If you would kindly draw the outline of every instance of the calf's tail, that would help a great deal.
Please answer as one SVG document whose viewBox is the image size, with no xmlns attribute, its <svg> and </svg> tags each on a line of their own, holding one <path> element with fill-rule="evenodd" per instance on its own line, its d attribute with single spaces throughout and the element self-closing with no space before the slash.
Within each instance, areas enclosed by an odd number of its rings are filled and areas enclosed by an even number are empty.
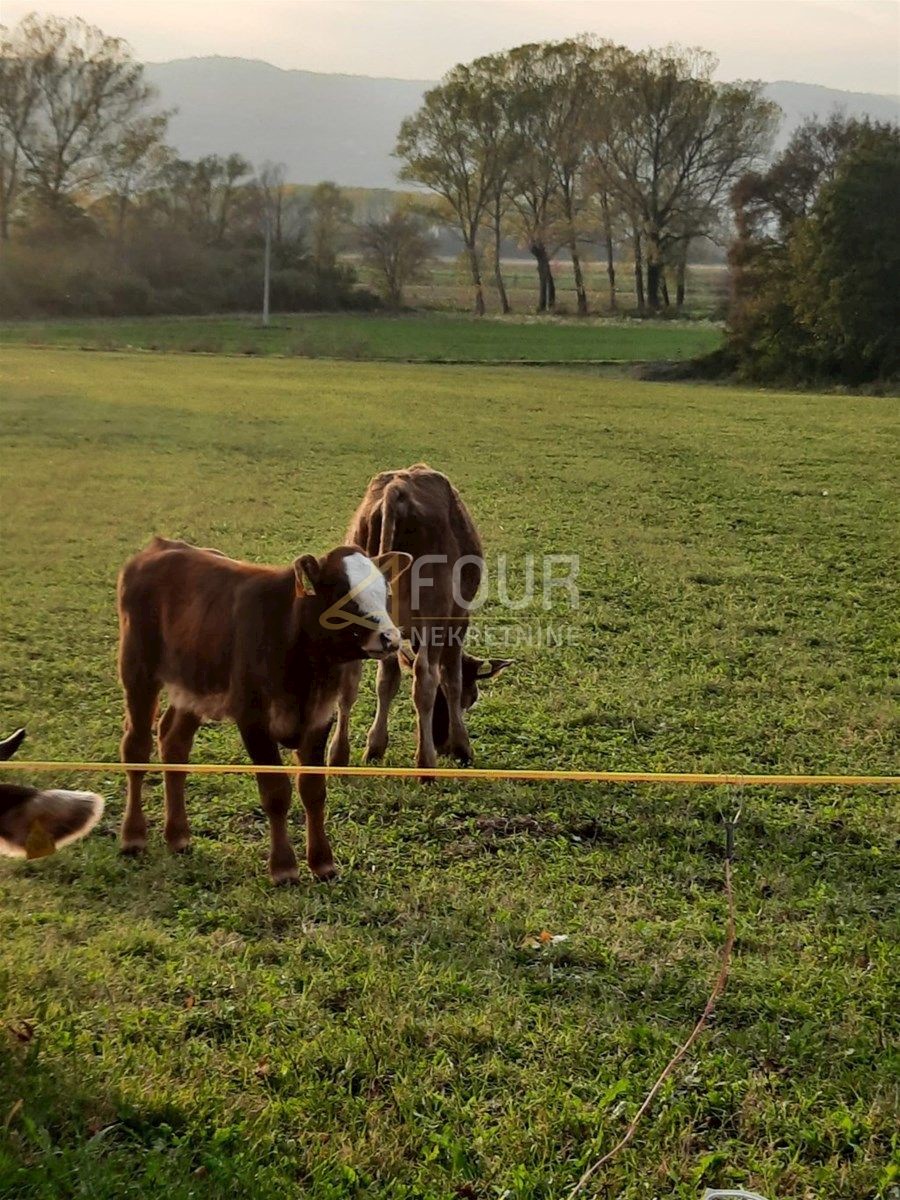
<svg viewBox="0 0 900 1200">
<path fill-rule="evenodd" d="M 385 487 L 382 499 L 381 510 L 381 527 L 378 553 L 383 554 L 395 549 L 396 526 L 398 521 L 404 514 L 407 503 L 405 484 L 399 480 L 392 480 Z"/>
</svg>

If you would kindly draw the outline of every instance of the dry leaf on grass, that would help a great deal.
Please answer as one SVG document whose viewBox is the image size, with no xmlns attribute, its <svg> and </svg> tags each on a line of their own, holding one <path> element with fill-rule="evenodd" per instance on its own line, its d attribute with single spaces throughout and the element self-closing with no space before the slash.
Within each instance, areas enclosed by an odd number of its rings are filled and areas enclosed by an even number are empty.
<svg viewBox="0 0 900 1200">
<path fill-rule="evenodd" d="M 565 934 L 553 934 L 546 930 L 542 930 L 538 935 L 527 935 L 520 944 L 520 948 L 525 949 L 540 949 L 547 946 L 561 943 L 569 940 L 569 935 Z"/>
</svg>

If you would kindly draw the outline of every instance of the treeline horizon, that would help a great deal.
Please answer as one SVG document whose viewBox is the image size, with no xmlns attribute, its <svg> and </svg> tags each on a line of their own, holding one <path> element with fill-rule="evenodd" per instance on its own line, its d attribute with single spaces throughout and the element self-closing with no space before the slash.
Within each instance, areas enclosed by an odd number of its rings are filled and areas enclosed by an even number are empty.
<svg viewBox="0 0 900 1200">
<path fill-rule="evenodd" d="M 536 265 L 537 312 L 557 312 L 554 261 L 560 251 L 571 260 L 578 315 L 597 310 L 584 272 L 585 253 L 597 248 L 609 282 L 604 311 L 622 311 L 620 263 L 631 265 L 637 313 L 655 316 L 684 309 L 689 248 L 701 239 L 729 246 L 730 288 L 726 349 L 712 368 L 759 379 L 876 379 L 897 373 L 900 318 L 900 135 L 897 125 L 842 118 L 805 121 L 774 160 L 769 155 L 780 110 L 763 96 L 759 82 L 720 84 L 711 79 L 717 60 L 702 49 L 637 51 L 588 37 L 524 45 L 453 67 L 400 127 L 396 149 L 402 179 L 426 190 L 360 220 L 348 193 L 327 180 L 311 188 L 287 184 L 283 166 L 267 163 L 256 169 L 238 153 L 184 160 L 165 141 L 168 119 L 127 45 L 81 20 L 31 15 L 11 31 L 0 29 L 0 313 L 7 315 L 127 315 L 253 310 L 261 301 L 264 255 L 270 255 L 270 305 L 283 311 L 404 306 L 404 288 L 421 278 L 436 252 L 436 225 L 455 230 L 462 243 L 475 314 L 483 315 L 489 278 L 503 313 L 512 310 L 503 270 L 503 246 L 525 247 Z M 367 267 L 378 293 L 360 285 L 350 251 Z"/>
<path fill-rule="evenodd" d="M 4 316 L 153 314 L 251 310 L 261 305 L 266 242 L 269 242 L 271 306 L 285 310 L 363 309 L 402 304 L 402 285 L 418 277 L 433 248 L 426 221 L 399 200 L 391 212 L 371 213 L 355 221 L 352 199 L 328 180 L 310 188 L 287 184 L 282 165 L 266 163 L 257 168 L 238 153 L 185 160 L 165 141 L 169 119 L 126 43 L 79 19 L 29 15 L 13 30 L 0 29 L 0 311 Z M 356 270 L 342 255 L 351 247 L 370 270 L 379 294 L 359 284 Z"/>
<path fill-rule="evenodd" d="M 403 174 L 426 192 L 395 197 L 393 209 L 355 220 L 347 191 L 326 182 L 314 187 L 289 184 L 277 163 L 255 167 L 239 154 L 183 159 L 165 142 L 168 119 L 126 44 L 81 21 L 31 15 L 3 35 L 0 82 L 0 244 L 4 248 L 0 304 L 5 315 L 231 310 L 253 308 L 258 304 L 267 214 L 272 228 L 272 303 L 275 308 L 370 307 L 378 300 L 359 284 L 345 253 L 355 251 L 371 272 L 384 303 L 401 306 L 404 286 L 420 277 L 446 229 L 459 238 L 467 270 L 495 275 L 504 313 L 512 308 L 502 280 L 501 259 L 515 247 L 538 261 L 538 311 L 555 310 L 554 258 L 560 251 L 572 254 L 578 312 L 589 309 L 582 262 L 591 237 L 602 252 L 610 282 L 608 310 L 621 307 L 614 276 L 618 260 L 634 261 L 637 310 L 656 311 L 669 303 L 669 282 L 662 256 L 680 214 L 643 240 L 633 220 L 626 224 L 607 189 L 596 213 L 582 183 L 579 142 L 599 101 L 588 73 L 611 47 L 576 42 L 530 47 L 479 61 L 475 69 L 455 68 L 436 90 L 442 105 L 451 93 L 450 116 L 476 117 L 482 135 L 500 111 L 502 82 L 508 102 L 485 160 L 465 165 L 483 192 L 461 225 L 459 211 L 471 198 L 451 197 L 409 152 L 423 125 L 421 115 L 403 123 L 398 151 L 405 155 Z M 672 300 L 682 308 L 689 243 L 715 233 L 708 222 L 680 230 Z M 700 51 L 686 57 L 640 58 L 645 65 L 676 64 L 680 76 L 708 75 L 714 60 Z M 560 161 L 548 161 L 549 138 L 540 130 L 539 110 L 551 115 Z M 746 99 L 765 125 L 776 110 L 753 92 Z M 692 104 L 718 93 L 708 82 L 692 86 Z M 565 93 L 559 90 L 574 53 L 576 62 Z M 468 128 L 466 154 L 481 154 Z M 523 135 L 533 143 L 530 155 L 523 154 Z M 622 70 L 627 51 L 614 47 Z M 488 79 L 488 95 L 475 95 Z M 494 218 L 489 238 L 485 215 Z"/>
<path fill-rule="evenodd" d="M 762 83 L 720 84 L 711 79 L 718 61 L 705 50 L 677 48 L 634 52 L 612 42 L 584 37 L 525 45 L 454 67 L 427 93 L 418 112 L 401 124 L 396 151 L 403 179 L 425 186 L 439 197 L 446 221 L 455 225 L 469 258 L 475 314 L 485 313 L 485 273 L 490 274 L 503 312 L 510 310 L 501 264 L 502 239 L 511 237 L 534 257 L 538 279 L 538 312 L 553 312 L 557 298 L 551 262 L 560 248 L 571 258 L 579 314 L 587 315 L 590 305 L 582 265 L 587 245 L 599 246 L 608 271 L 608 310 L 618 308 L 616 265 L 624 246 L 633 265 L 638 310 L 654 313 L 684 304 L 686 267 L 692 241 L 727 241 L 728 195 L 737 178 L 766 159 L 782 111 L 762 95 Z"/>
</svg>

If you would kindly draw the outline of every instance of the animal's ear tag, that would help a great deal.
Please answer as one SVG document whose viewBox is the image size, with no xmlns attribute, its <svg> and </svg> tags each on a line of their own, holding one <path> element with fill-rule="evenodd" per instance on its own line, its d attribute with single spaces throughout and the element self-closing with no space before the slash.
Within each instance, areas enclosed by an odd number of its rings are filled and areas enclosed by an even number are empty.
<svg viewBox="0 0 900 1200">
<path fill-rule="evenodd" d="M 27 860 L 38 859 L 50 856 L 56 852 L 56 845 L 53 838 L 38 817 L 31 824 L 24 845 Z"/>
</svg>

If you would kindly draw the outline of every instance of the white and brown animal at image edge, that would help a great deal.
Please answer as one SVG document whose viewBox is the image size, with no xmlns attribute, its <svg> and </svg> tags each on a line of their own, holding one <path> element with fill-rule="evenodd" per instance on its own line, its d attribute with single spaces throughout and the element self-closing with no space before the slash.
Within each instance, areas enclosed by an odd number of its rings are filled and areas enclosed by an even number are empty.
<svg viewBox="0 0 900 1200">
<path fill-rule="evenodd" d="M 38 789 L 28 785 L 0 782 L 0 855 L 31 859 L 44 857 L 89 833 L 98 822 L 104 810 L 104 799 L 94 793 L 56 789 Z M 24 740 L 25 730 L 21 728 L 0 743 L 0 762 L 10 759 Z"/>
<path fill-rule="evenodd" d="M 417 719 L 416 766 L 426 768 L 436 767 L 438 753 L 450 755 L 467 765 L 474 757 L 463 715 L 478 699 L 478 683 L 494 676 L 510 664 L 508 659 L 478 659 L 462 649 L 470 619 L 469 608 L 480 587 L 482 575 L 482 543 L 470 513 L 450 479 L 423 463 L 409 468 L 382 472 L 371 480 L 347 531 L 347 540 L 374 556 L 402 550 L 415 561 L 414 571 L 400 577 L 394 596 L 393 618 L 413 648 L 413 696 Z M 388 742 L 388 716 L 402 678 L 400 657 L 391 655 L 378 664 L 376 716 L 367 736 L 365 761 L 377 761 L 384 755 Z M 338 767 L 349 763 L 349 717 L 358 694 L 363 664 L 356 662 L 345 667 L 338 708 L 338 720 L 327 761 Z M 454 595 L 454 570 L 460 583 Z"/>
<path fill-rule="evenodd" d="M 370 559 L 355 545 L 340 546 L 319 558 L 306 554 L 286 568 L 260 566 L 228 558 L 219 552 L 157 537 L 125 565 L 119 577 L 118 606 L 120 629 L 119 670 L 127 709 L 120 755 L 126 764 L 149 761 L 160 692 L 166 689 L 169 702 L 157 726 L 160 760 L 186 764 L 197 729 L 204 720 L 232 720 L 237 726 L 251 761 L 258 766 L 281 765 L 280 745 L 296 751 L 301 765 L 322 765 L 346 664 L 395 656 L 402 638 L 389 614 L 391 585 L 412 563 L 409 555 L 393 551 Z M 270 830 L 269 871 L 274 882 L 291 882 L 298 878 L 297 861 L 287 831 L 293 784 L 287 775 L 259 774 L 256 779 Z M 301 774 L 298 785 L 306 816 L 307 864 L 316 877 L 329 880 L 336 872 L 325 825 L 326 777 Z M 176 853 L 189 846 L 190 832 L 184 800 L 185 773 L 165 772 L 165 842 Z M 120 845 L 125 853 L 139 853 L 146 847 L 147 827 L 142 805 L 143 771 L 129 771 Z"/>
</svg>

